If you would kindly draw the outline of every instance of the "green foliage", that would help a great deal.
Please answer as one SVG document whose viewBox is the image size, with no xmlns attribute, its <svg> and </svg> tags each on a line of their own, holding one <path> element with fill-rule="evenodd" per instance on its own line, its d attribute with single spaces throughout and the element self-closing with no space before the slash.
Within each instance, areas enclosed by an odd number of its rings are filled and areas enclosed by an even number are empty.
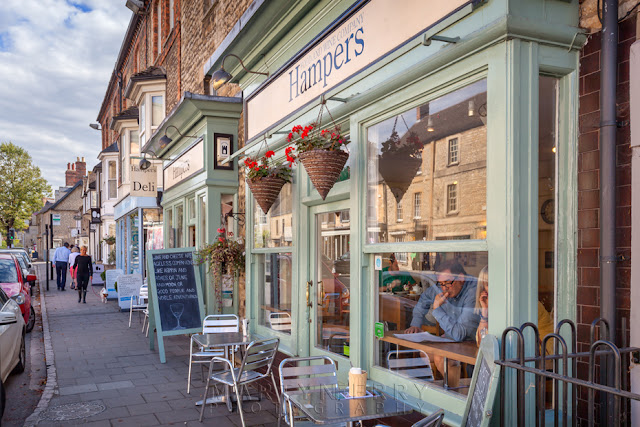
<svg viewBox="0 0 640 427">
<path fill-rule="evenodd" d="M 105 273 L 104 271 L 100 273 L 100 276 L 103 281 L 106 281 L 106 271 Z"/>
<path fill-rule="evenodd" d="M 26 228 L 26 222 L 32 214 L 43 207 L 43 198 L 51 194 L 51 188 L 42 176 L 39 168 L 33 164 L 32 159 L 26 150 L 9 142 L 0 144 L 0 232 L 6 236 L 11 228 L 18 230 Z"/>
</svg>

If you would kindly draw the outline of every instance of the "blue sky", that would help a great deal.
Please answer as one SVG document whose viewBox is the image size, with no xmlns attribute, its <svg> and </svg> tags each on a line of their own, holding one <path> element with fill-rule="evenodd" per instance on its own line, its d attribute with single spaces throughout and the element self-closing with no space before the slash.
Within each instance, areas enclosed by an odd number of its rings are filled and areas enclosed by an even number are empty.
<svg viewBox="0 0 640 427">
<path fill-rule="evenodd" d="M 64 173 L 68 162 L 74 162 L 77 157 L 85 157 L 90 170 L 97 162 L 97 156 L 101 148 L 101 134 L 87 125 L 95 121 L 131 15 L 123 0 L 0 0 L 0 142 L 12 142 L 27 149 L 45 177 L 54 188 L 64 184 Z"/>
</svg>

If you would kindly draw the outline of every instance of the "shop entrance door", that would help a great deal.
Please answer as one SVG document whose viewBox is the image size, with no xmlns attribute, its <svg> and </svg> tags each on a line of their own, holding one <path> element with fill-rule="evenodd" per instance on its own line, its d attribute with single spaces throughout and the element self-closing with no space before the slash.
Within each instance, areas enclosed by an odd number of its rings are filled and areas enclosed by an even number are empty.
<svg viewBox="0 0 640 427">
<path fill-rule="evenodd" d="M 350 363 L 340 363 L 340 357 L 349 358 L 351 338 L 350 331 L 350 218 L 348 209 L 331 210 L 327 211 L 318 207 L 311 210 L 312 227 L 310 229 L 310 271 L 312 280 L 307 283 L 309 291 L 308 313 L 310 348 L 310 355 L 328 355 L 338 362 L 339 371 L 347 371 Z"/>
</svg>

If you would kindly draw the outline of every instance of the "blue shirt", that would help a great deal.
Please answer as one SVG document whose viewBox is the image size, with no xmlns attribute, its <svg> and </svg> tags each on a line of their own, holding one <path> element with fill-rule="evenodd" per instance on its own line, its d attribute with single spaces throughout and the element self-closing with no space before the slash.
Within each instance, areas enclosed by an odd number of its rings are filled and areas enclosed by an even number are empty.
<svg viewBox="0 0 640 427">
<path fill-rule="evenodd" d="M 480 316 L 474 312 L 477 281 L 474 277 L 468 277 L 463 286 L 459 294 L 455 297 L 449 298 L 439 307 L 432 310 L 431 313 L 438 322 L 440 326 L 448 336 L 456 341 L 473 340 L 480 320 Z M 443 292 L 438 286 L 432 285 L 423 292 L 417 304 L 414 308 L 411 326 L 419 327 L 423 324 L 434 325 L 426 317 L 430 310 L 436 295 Z"/>
<path fill-rule="evenodd" d="M 54 253 L 53 262 L 63 262 L 68 263 L 69 261 L 69 257 L 71 252 L 67 247 L 63 246 L 62 246 L 58 248 L 57 248 Z"/>
</svg>

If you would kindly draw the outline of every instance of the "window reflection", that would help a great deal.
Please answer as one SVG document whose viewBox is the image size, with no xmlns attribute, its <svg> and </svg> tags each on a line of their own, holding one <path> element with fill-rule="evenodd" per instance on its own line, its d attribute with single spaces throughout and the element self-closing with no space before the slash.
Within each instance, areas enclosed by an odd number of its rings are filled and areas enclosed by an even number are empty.
<svg viewBox="0 0 640 427">
<path fill-rule="evenodd" d="M 291 297 L 292 283 L 291 279 L 292 275 L 291 253 L 275 253 L 258 256 L 263 285 L 260 288 L 260 314 L 259 323 L 272 329 L 283 333 L 290 334 L 292 321 L 291 313 L 292 305 Z"/>
<path fill-rule="evenodd" d="M 257 203 L 254 203 L 254 244 L 255 248 L 267 248 L 292 246 L 293 238 L 292 224 L 293 188 L 293 183 L 286 183 L 282 189 L 278 197 L 267 214 L 264 213 Z"/>
<path fill-rule="evenodd" d="M 458 90 L 368 128 L 368 192 L 367 243 L 391 242 L 400 241 L 395 236 L 404 236 L 402 240 L 486 239 L 486 123 L 487 119 L 486 96 L 486 81 L 482 80 Z M 414 214 L 407 218 L 406 211 Z"/>
</svg>

